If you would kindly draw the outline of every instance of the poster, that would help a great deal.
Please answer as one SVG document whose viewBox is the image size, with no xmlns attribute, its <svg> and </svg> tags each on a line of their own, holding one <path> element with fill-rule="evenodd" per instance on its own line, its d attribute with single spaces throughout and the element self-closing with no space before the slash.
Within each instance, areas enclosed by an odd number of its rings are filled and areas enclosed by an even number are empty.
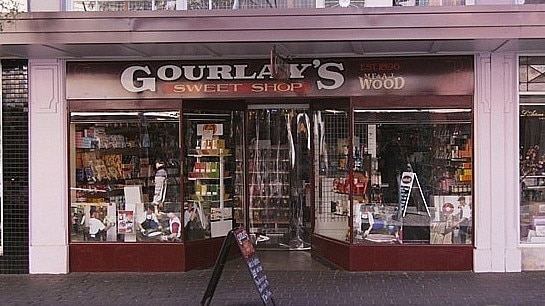
<svg viewBox="0 0 545 306">
<path fill-rule="evenodd" d="M 127 234 L 134 233 L 134 212 L 129 210 L 119 210 L 118 213 L 118 233 L 121 234 Z"/>
</svg>

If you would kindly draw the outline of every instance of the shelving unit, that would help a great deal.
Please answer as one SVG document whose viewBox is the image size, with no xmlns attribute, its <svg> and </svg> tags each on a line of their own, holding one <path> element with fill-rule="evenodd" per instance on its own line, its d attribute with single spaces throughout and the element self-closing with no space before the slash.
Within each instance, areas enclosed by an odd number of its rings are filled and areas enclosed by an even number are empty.
<svg viewBox="0 0 545 306">
<path fill-rule="evenodd" d="M 189 162 L 193 164 L 193 168 L 189 175 L 188 181 L 194 183 L 192 197 L 189 201 L 198 211 L 202 211 L 205 220 L 201 219 L 202 225 L 205 231 L 210 231 L 210 237 L 216 237 L 225 236 L 229 230 L 233 228 L 233 210 L 231 202 L 233 201 L 232 195 L 226 192 L 226 182 L 233 179 L 225 169 L 225 159 L 232 156 L 224 151 L 226 149 L 220 148 L 211 153 L 203 154 L 199 149 L 197 154 L 188 154 L 188 158 L 195 159 Z M 206 225 L 210 222 L 210 228 Z"/>
<path fill-rule="evenodd" d="M 433 135 L 434 139 L 433 151 L 433 155 L 435 163 L 434 168 L 434 179 L 437 184 L 434 189 L 436 195 L 466 195 L 471 194 L 472 186 L 472 160 L 471 135 L 469 130 L 464 130 L 457 125 L 453 128 L 444 128 L 435 130 Z"/>
</svg>

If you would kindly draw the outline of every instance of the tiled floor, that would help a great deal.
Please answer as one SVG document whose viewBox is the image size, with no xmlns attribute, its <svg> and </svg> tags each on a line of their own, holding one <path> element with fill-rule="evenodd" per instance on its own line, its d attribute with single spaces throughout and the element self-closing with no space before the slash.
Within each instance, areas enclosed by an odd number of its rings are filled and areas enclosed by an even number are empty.
<svg viewBox="0 0 545 306">
<path fill-rule="evenodd" d="M 270 250 L 261 250 L 257 249 L 257 254 L 262 264 L 263 268 L 267 271 L 271 271 L 275 270 L 280 271 L 308 271 L 331 270 L 335 268 L 321 259 L 315 258 L 312 257 L 309 251 Z M 225 270 L 232 270 L 239 269 L 241 265 L 245 265 L 245 261 L 241 257 L 232 259 L 225 265 Z"/>
</svg>

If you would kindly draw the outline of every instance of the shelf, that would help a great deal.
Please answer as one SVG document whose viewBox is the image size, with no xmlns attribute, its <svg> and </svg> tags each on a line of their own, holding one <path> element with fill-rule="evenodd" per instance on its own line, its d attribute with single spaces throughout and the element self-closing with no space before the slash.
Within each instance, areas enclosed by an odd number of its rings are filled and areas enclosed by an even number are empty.
<svg viewBox="0 0 545 306">
<path fill-rule="evenodd" d="M 73 202 L 72 201 L 71 206 L 107 206 L 111 203 L 107 202 L 100 202 L 96 203 L 90 202 Z"/>
<path fill-rule="evenodd" d="M 270 207 L 266 208 L 262 207 L 250 207 L 250 210 L 290 210 L 290 208 L 286 207 Z"/>
<path fill-rule="evenodd" d="M 193 199 L 189 199 L 186 201 L 191 202 L 203 202 L 214 203 L 218 203 L 221 201 L 218 199 L 213 200 L 207 199 L 197 200 Z M 222 200 L 225 202 L 229 202 L 234 200 L 231 198 L 227 199 Z M 202 196 L 205 197 L 215 197 L 213 196 Z"/>
<path fill-rule="evenodd" d="M 227 177 L 213 177 L 215 178 L 207 177 L 188 177 L 188 180 L 192 181 L 203 180 L 217 180 L 226 179 L 230 179 L 233 177 L 229 176 Z"/>
<path fill-rule="evenodd" d="M 268 220 L 270 221 L 264 220 L 266 221 L 261 220 L 255 221 L 257 220 L 252 220 L 250 223 L 254 225 L 261 224 L 278 224 L 289 225 L 290 223 L 289 221 L 285 220 Z"/>
<path fill-rule="evenodd" d="M 197 158 L 206 157 L 229 157 L 233 155 L 229 154 L 187 154 L 188 157 L 193 157 Z"/>
</svg>

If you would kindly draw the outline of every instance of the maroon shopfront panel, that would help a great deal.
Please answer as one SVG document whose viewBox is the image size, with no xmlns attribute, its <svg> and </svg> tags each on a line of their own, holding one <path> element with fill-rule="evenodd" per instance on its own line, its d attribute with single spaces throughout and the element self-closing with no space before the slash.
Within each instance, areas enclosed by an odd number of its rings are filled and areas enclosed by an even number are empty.
<svg viewBox="0 0 545 306">
<path fill-rule="evenodd" d="M 209 267 L 214 264 L 221 249 L 223 239 L 209 239 L 192 242 L 176 244 L 166 243 L 139 243 L 131 244 L 127 243 L 123 244 L 117 243 L 74 243 L 69 246 L 69 267 L 71 272 L 182 272 L 200 268 Z"/>
<path fill-rule="evenodd" d="M 324 258 L 342 269 L 352 271 L 473 271 L 473 245 L 415 245 L 403 244 L 381 245 L 357 245 L 345 243 L 320 236 L 314 235 L 312 238 L 312 251 L 313 255 Z"/>
</svg>

